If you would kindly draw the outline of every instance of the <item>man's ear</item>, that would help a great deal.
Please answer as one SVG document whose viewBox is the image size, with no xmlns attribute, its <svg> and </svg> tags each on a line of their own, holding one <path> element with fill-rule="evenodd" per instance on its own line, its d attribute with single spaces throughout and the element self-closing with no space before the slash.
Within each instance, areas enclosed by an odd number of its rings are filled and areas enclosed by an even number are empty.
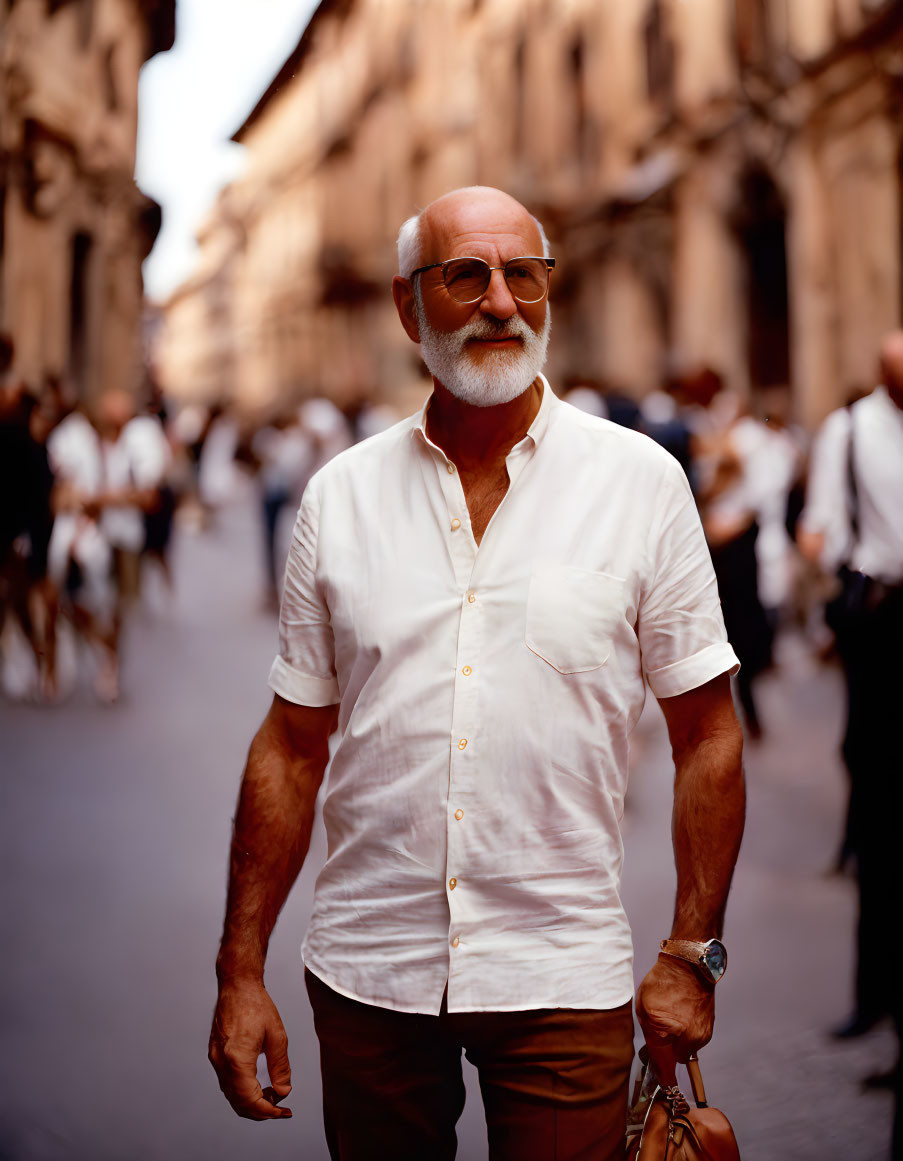
<svg viewBox="0 0 903 1161">
<path fill-rule="evenodd" d="M 393 297 L 400 320 L 409 338 L 416 343 L 420 342 L 419 326 L 416 318 L 415 303 L 413 288 L 410 281 L 399 276 L 393 278 L 392 289 Z"/>
</svg>

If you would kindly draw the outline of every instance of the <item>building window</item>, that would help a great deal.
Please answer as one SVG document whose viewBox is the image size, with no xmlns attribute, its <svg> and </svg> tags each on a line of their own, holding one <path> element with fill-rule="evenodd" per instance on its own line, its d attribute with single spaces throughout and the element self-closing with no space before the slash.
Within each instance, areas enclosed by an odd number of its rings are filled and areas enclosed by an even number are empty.
<svg viewBox="0 0 903 1161">
<path fill-rule="evenodd" d="M 786 213 L 780 193 L 770 176 L 764 169 L 753 167 L 747 171 L 740 190 L 739 207 L 735 220 L 747 273 L 748 362 L 752 387 L 784 386 L 790 382 L 789 301 L 786 244 Z"/>
<path fill-rule="evenodd" d="M 77 13 L 79 45 L 83 48 L 87 48 L 90 43 L 94 24 L 94 0 L 78 0 L 78 9 Z"/>
<path fill-rule="evenodd" d="M 668 28 L 662 0 L 651 0 L 644 28 L 648 97 L 654 102 L 670 106 L 673 86 L 674 60 L 674 52 Z"/>
<path fill-rule="evenodd" d="M 89 302 L 91 253 L 94 241 L 89 233 L 79 231 L 73 235 L 71 251 L 70 316 L 69 352 L 69 373 L 76 386 L 79 397 L 84 397 L 87 385 Z"/>
<path fill-rule="evenodd" d="M 525 108 L 526 86 L 526 40 L 522 34 L 516 44 L 513 63 L 514 83 L 514 139 L 513 143 L 515 155 L 519 156 L 523 151 L 525 140 Z"/>
<path fill-rule="evenodd" d="M 116 111 L 119 107 L 115 68 L 115 46 L 111 45 L 105 49 L 103 56 L 102 71 L 104 95 L 107 109 L 112 112 Z"/>
<path fill-rule="evenodd" d="M 584 162 L 587 156 L 588 138 L 588 130 L 586 90 L 585 44 L 583 36 L 579 35 L 571 44 L 569 55 L 574 131 L 575 153 L 579 161 Z"/>
</svg>

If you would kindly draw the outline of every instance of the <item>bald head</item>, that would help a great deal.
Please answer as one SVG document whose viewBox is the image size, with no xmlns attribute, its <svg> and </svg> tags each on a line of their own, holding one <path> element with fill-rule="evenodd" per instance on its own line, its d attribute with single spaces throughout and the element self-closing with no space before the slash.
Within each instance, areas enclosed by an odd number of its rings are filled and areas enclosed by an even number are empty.
<svg viewBox="0 0 903 1161">
<path fill-rule="evenodd" d="M 896 405 L 903 411 L 903 330 L 898 329 L 889 333 L 882 342 L 880 357 L 880 365 L 882 380 L 888 392 Z"/>
<path fill-rule="evenodd" d="M 498 241 L 508 237 L 529 239 L 536 244 L 528 252 L 548 256 L 550 247 L 541 224 L 515 199 L 503 191 L 491 187 L 473 186 L 452 191 L 436 199 L 419 214 L 407 220 L 401 228 L 398 239 L 399 274 L 406 279 L 417 266 L 445 260 L 450 254 L 455 241 L 464 237 Z"/>
</svg>

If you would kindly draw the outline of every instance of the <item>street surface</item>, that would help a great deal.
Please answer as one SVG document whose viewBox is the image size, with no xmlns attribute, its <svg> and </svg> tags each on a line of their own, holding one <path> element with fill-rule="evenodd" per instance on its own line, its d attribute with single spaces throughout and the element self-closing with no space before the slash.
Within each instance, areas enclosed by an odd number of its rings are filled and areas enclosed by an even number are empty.
<svg viewBox="0 0 903 1161">
<path fill-rule="evenodd" d="M 126 632 L 123 700 L 113 708 L 95 704 L 85 679 L 66 703 L 53 708 L 0 702 L 0 748 L 4 793 L 0 818 L 4 937 L 0 968 L 0 1161 L 327 1161 L 320 1120 L 317 1051 L 297 953 L 325 843 L 318 828 L 307 864 L 271 943 L 267 982 L 288 1029 L 294 1073 L 293 1120 L 262 1124 L 241 1121 L 227 1107 L 205 1057 L 214 993 L 213 962 L 221 925 L 230 821 L 246 747 L 271 698 L 265 680 L 276 642 L 274 619 L 262 609 L 256 512 L 243 502 L 205 534 L 180 533 L 175 546 L 176 598 L 166 609 L 154 585 Z M 860 1092 L 861 1076 L 891 1064 L 895 1047 L 886 1028 L 842 1047 L 824 1035 L 849 1009 L 855 903 L 850 881 L 825 875 L 840 829 L 845 785 L 835 752 L 841 721 L 841 683 L 792 640 L 784 644 L 782 670 L 759 682 L 766 740 L 747 749 L 749 821 L 724 933 L 731 964 L 719 991 L 716 1039 L 700 1058 L 710 1100 L 731 1116 L 745 1161 L 886 1161 L 891 1111 L 889 1094 Z M 636 735 L 626 829 L 625 900 L 634 930 L 638 979 L 669 929 L 673 887 L 669 828 L 671 766 L 661 716 L 652 698 Z M 461 1161 L 486 1161 L 485 1136 L 473 1070 L 465 1063 L 469 1095 L 459 1131 Z"/>
</svg>

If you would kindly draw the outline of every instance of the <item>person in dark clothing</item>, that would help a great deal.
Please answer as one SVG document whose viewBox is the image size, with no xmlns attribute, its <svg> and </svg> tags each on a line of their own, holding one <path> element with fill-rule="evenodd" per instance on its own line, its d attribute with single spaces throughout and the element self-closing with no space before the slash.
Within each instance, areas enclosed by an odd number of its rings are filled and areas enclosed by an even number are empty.
<svg viewBox="0 0 903 1161">
<path fill-rule="evenodd" d="M 903 876 L 903 854 L 899 834 L 903 810 L 903 737 L 898 718 L 903 700 L 903 672 L 899 662 L 903 640 L 903 329 L 888 334 L 881 348 L 881 383 L 866 397 L 829 415 L 818 435 L 813 452 L 804 512 L 800 521 L 799 545 L 809 560 L 828 571 L 839 570 L 843 586 L 832 616 L 847 687 L 847 723 L 841 751 L 850 776 L 849 845 L 855 858 L 859 893 L 855 1009 L 833 1034 L 842 1039 L 859 1036 L 888 1015 L 893 1019 L 898 1039 L 903 1045 L 903 1001 L 898 976 L 903 939 L 890 902 Z M 893 1159 L 903 1161 L 903 1076 L 899 1062 L 889 1075 L 866 1078 L 870 1086 L 882 1080 L 893 1086 L 897 1097 Z"/>
<path fill-rule="evenodd" d="M 0 386 L 0 629 L 9 613 L 17 618 L 36 658 L 41 692 L 51 698 L 55 692 L 55 624 L 57 603 L 53 587 L 47 576 L 47 553 L 53 522 L 51 499 L 53 478 L 44 444 L 34 437 L 29 424 L 37 401 L 25 389 L 22 382 L 8 373 Z"/>
</svg>

